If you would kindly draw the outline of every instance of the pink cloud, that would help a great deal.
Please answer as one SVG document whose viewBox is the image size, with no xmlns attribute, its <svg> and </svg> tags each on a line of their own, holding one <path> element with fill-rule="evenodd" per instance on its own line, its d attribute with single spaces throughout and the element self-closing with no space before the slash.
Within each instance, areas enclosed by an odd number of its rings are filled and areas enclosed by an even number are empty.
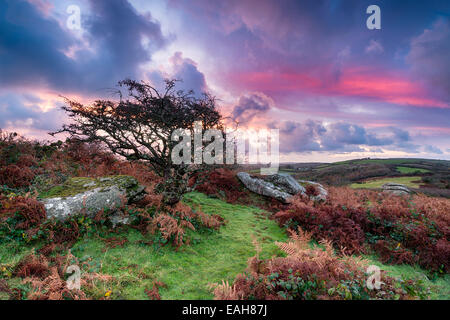
<svg viewBox="0 0 450 320">
<path fill-rule="evenodd" d="M 450 108 L 448 103 L 435 99 L 429 95 L 425 88 L 421 86 L 418 82 L 411 81 L 401 74 L 365 68 L 349 68 L 342 70 L 337 79 L 332 78 L 326 67 L 324 67 L 321 77 L 304 72 L 248 72 L 232 74 L 229 80 L 248 90 L 254 90 L 273 93 L 308 93 L 329 96 L 361 97 L 402 105 L 421 107 L 427 107 Z"/>
</svg>

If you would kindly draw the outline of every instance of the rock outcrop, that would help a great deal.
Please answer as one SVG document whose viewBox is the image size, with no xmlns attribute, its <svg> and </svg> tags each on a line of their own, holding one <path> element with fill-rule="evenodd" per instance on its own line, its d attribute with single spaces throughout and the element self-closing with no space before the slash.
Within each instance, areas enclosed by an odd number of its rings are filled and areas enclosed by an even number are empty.
<svg viewBox="0 0 450 320">
<path fill-rule="evenodd" d="M 288 193 L 286 189 L 282 187 L 274 185 L 274 184 L 268 181 L 250 176 L 247 172 L 238 172 L 237 176 L 241 182 L 245 185 L 246 188 L 253 192 L 261 195 L 270 197 L 278 200 L 284 203 L 288 203 L 291 196 L 292 198 L 292 194 Z"/>
<path fill-rule="evenodd" d="M 383 184 L 382 187 L 383 192 L 387 192 L 391 193 L 395 195 L 408 195 L 412 193 L 412 191 L 406 186 L 402 184 L 394 183 L 385 183 L 387 184 Z"/>
<path fill-rule="evenodd" d="M 282 188 L 288 193 L 292 195 L 294 195 L 300 193 L 304 193 L 306 192 L 305 188 L 296 181 L 291 175 L 283 174 L 273 174 L 275 175 L 270 175 L 265 177 L 265 180 L 270 182 L 277 186 L 281 187 Z"/>
<path fill-rule="evenodd" d="M 255 193 L 273 198 L 285 203 L 289 203 L 289 199 L 294 195 L 299 194 L 306 194 L 306 190 L 304 186 L 295 180 L 292 176 L 284 174 L 277 174 L 260 177 L 262 178 L 253 177 L 246 172 L 239 172 L 237 176 L 247 189 Z M 325 200 L 328 194 L 324 187 L 319 183 L 308 181 L 300 181 L 301 183 L 308 184 L 314 184 L 319 194 L 314 196 L 310 196 L 310 198 L 316 201 Z"/>
<path fill-rule="evenodd" d="M 145 187 L 139 185 L 135 178 L 128 176 L 111 176 L 94 179 L 95 178 L 69 178 L 63 185 L 55 187 L 40 196 L 46 210 L 47 218 L 54 218 L 62 221 L 73 215 L 83 214 L 93 218 L 101 209 L 107 210 L 112 216 L 116 209 L 122 206 L 123 202 L 128 203 L 138 200 L 144 196 L 145 192 Z M 112 222 L 123 223 L 119 218 Z"/>
<path fill-rule="evenodd" d="M 311 181 L 303 180 L 299 180 L 300 183 L 308 185 L 307 184 L 315 185 L 314 186 L 319 194 L 315 195 L 311 195 L 310 198 L 311 200 L 318 201 L 324 201 L 327 199 L 328 195 L 328 191 L 319 183 Z"/>
</svg>

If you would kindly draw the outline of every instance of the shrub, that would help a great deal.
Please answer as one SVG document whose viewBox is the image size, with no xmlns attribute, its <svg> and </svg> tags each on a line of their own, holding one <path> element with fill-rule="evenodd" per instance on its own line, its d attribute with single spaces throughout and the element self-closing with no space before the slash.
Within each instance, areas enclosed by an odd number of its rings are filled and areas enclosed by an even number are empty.
<svg viewBox="0 0 450 320">
<path fill-rule="evenodd" d="M 316 196 L 320 194 L 319 190 L 312 184 L 308 184 L 305 188 L 306 192 L 307 195 L 311 197 L 312 196 Z"/>
<path fill-rule="evenodd" d="M 30 168 L 17 166 L 17 165 L 12 164 L 7 166 L 0 169 L 0 185 L 5 185 L 9 187 L 15 188 L 19 188 L 29 186 L 33 180 L 35 176 L 35 174 Z"/>
<path fill-rule="evenodd" d="M 16 134 L 5 134 L 0 131 L 1 138 L 0 139 L 0 185 L 7 185 L 8 187 L 17 188 L 29 186 L 38 172 L 37 167 L 37 160 L 35 156 L 35 146 L 38 142 L 31 142 Z"/>
<path fill-rule="evenodd" d="M 91 271 L 92 267 L 89 261 L 80 262 L 71 254 L 49 257 L 39 254 L 31 253 L 23 258 L 14 268 L 14 276 L 21 278 L 25 287 L 8 289 L 12 299 L 47 300 L 76 300 L 89 298 L 83 290 L 92 288 L 97 281 L 109 282 L 113 280 L 113 277 L 95 272 Z M 80 281 L 81 289 L 69 289 L 66 280 L 66 273 L 68 266 L 73 264 L 78 265 L 83 272 Z"/>
<path fill-rule="evenodd" d="M 198 191 L 204 193 L 208 195 L 215 195 L 222 198 L 225 198 L 226 201 L 230 203 L 242 202 L 248 201 L 248 194 L 243 188 L 241 184 L 236 177 L 236 172 L 223 168 L 221 168 L 211 172 L 206 176 L 204 177 L 195 176 L 190 182 L 191 187 L 196 183 L 201 182 L 194 188 Z"/>
<path fill-rule="evenodd" d="M 4 195 L 0 194 L 0 235 L 7 240 L 12 239 L 24 239 L 29 235 L 34 234 L 41 223 L 46 217 L 45 209 L 41 203 L 28 195 L 24 196 L 8 197 Z"/>
<path fill-rule="evenodd" d="M 202 229 L 215 230 L 219 229 L 224 223 L 224 219 L 218 215 L 209 215 L 204 213 L 200 210 L 196 210 L 187 205 L 180 202 L 173 207 L 169 208 L 165 207 L 165 210 L 161 210 L 162 202 L 162 195 L 149 195 L 146 200 L 147 204 L 145 209 L 135 207 L 128 211 L 132 217 L 134 226 L 144 234 L 148 233 L 156 235 L 157 243 L 163 245 L 171 242 L 177 249 L 185 242 L 185 230 L 189 229 L 194 231 L 198 231 Z"/>
</svg>

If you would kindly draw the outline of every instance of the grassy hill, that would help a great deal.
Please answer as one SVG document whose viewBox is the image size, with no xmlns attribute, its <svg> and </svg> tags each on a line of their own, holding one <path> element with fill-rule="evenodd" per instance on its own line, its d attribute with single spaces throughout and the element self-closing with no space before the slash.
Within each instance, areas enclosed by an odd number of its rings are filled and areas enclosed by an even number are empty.
<svg viewBox="0 0 450 320">
<path fill-rule="evenodd" d="M 349 185 L 356 188 L 379 188 L 383 183 L 392 182 L 406 183 L 408 186 L 426 194 L 433 196 L 437 196 L 450 197 L 450 161 L 443 160 L 400 158 L 395 158 L 391 159 L 359 159 L 343 161 L 332 163 L 300 164 L 286 164 L 280 166 L 280 171 L 288 173 L 299 179 L 306 179 L 316 181 L 330 185 L 339 186 Z"/>
</svg>

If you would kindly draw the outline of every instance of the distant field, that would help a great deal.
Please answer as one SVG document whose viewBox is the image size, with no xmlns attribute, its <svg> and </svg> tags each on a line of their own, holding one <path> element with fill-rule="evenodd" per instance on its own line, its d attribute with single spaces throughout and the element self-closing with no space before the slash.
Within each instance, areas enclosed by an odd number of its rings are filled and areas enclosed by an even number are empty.
<svg viewBox="0 0 450 320">
<path fill-rule="evenodd" d="M 280 169 L 278 172 L 278 173 L 283 174 L 292 174 L 296 173 L 296 171 L 292 169 Z M 253 169 L 248 171 L 249 174 L 258 174 L 260 173 L 260 169 Z"/>
<path fill-rule="evenodd" d="M 424 161 L 420 159 L 396 158 L 390 159 L 363 159 L 351 160 L 341 161 L 332 163 L 322 164 L 316 168 L 320 170 L 328 168 L 337 166 L 350 165 L 360 165 L 375 164 L 392 165 L 396 165 L 401 166 L 402 164 L 406 164 L 410 165 L 419 164 Z M 433 163 L 439 160 L 424 160 L 428 163 Z"/>
<path fill-rule="evenodd" d="M 432 172 L 429 170 L 420 168 L 408 167 L 399 166 L 395 169 L 401 173 L 405 174 L 414 173 L 425 173 Z"/>
<path fill-rule="evenodd" d="M 349 164 L 370 164 L 374 163 L 391 164 L 403 164 L 408 162 L 409 164 L 410 162 L 414 163 L 418 161 L 415 159 L 360 159 L 358 160 L 350 160 L 332 163 L 332 165 Z"/>
<path fill-rule="evenodd" d="M 332 165 L 345 164 L 369 164 L 373 163 L 386 164 L 395 164 L 399 165 L 404 164 L 418 164 L 423 162 L 430 163 L 444 163 L 447 161 L 443 160 L 428 159 L 410 158 L 393 158 L 389 159 L 366 159 L 350 160 L 332 163 Z"/>
<path fill-rule="evenodd" d="M 365 181 L 362 183 L 354 183 L 350 185 L 350 187 L 355 188 L 381 188 L 382 185 L 389 182 L 403 184 L 411 188 L 417 188 L 419 187 L 421 183 L 417 183 L 416 181 L 420 181 L 422 177 L 418 176 L 414 176 L 412 177 L 401 177 L 385 178 L 369 180 Z"/>
</svg>

